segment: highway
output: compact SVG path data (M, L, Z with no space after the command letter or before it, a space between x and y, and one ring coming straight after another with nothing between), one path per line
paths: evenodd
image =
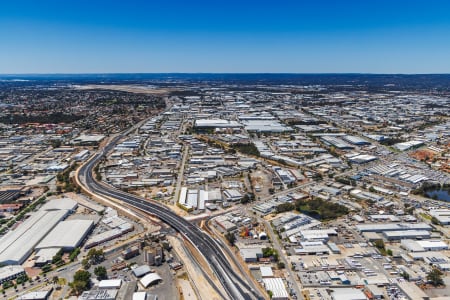
M227 294L230 299L264 299L254 288L251 283L243 279L231 266L222 250L220 245L210 236L198 227L192 224L163 205L125 192L117 189L103 182L97 182L93 176L93 168L100 162L104 155L110 151L124 134L114 138L101 152L94 155L78 170L78 179L85 189L94 194L105 197L114 199L120 202L126 203L129 207L154 215L162 221L175 229L193 244L203 256L208 263L222 285Z

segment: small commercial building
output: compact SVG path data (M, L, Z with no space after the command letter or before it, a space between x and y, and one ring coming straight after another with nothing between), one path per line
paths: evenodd
M25 294L18 297L17 300L45 300L49 299L51 292L52 294L53 288L49 288L49 289L31 292Z
M272 267L268 266L260 266L261 277L264 278L270 278L274 277L274 276L273 272Z
M98 288L101 289L120 289L120 288L122 284L122 280L120 279L110 279L106 280L101 280L98 285Z
M240 253L242 257L245 262L257 262L259 258L263 258L262 247L249 247L247 248L240 248Z

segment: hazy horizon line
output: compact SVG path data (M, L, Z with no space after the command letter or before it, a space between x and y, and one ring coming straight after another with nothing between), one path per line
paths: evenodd
M291 75L450 75L450 72L446 73L389 73L367 72L70 72L66 73L58 72L37 73L33 72L34 73L0 73L0 76L19 76L42 75L110 75L153 74L155 75L160 74L217 74L239 74L246 75L261 74L276 75L280 74Z

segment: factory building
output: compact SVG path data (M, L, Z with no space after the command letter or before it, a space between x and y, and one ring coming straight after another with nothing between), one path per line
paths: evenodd
M376 232L380 233L390 231L403 231L420 230L431 231L431 226L425 223L411 223L413 224L407 223L378 223L374 224L360 224L356 225L356 229L360 232Z
M431 237L431 232L426 230L399 230L397 231L386 231L382 233L385 238L390 241L394 240L413 239L427 239Z
M69 220L60 222L36 247L37 250L48 248L56 248L61 249L65 251L70 251L78 247L81 243L86 237L94 226L94 222L91 220Z
M51 211L39 210L28 219L21 224L17 229L9 232L0 240L0 263L6 265L17 264L21 264L30 256L33 251L35 246L62 220L65 218L68 212L65 210L59 210Z

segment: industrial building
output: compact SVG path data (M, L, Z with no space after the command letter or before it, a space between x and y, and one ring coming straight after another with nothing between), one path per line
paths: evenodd
M433 209L429 211L429 214L433 217L434 217L443 225L450 225L450 209Z
M266 290L272 292L272 300L287 300L289 299L289 295L287 291L283 281L282 278L264 278L263 281Z
M145 288L148 288L150 285L155 284L162 281L162 278L156 273L150 273L146 275L139 281L141 285Z
M116 289L100 289L98 290L92 290L83 292L81 296L77 299L80 300L115 300L119 291Z
M408 251L413 252L435 251L448 250L449 248L448 244L443 241L439 240L423 240L419 241L411 240L402 240L401 245L402 247Z
M8 232L0 241L0 263L5 264L22 264L33 251L35 246L62 220L66 217L68 211L62 210L48 211L40 210L26 220L15 230Z
M137 267L132 270L133 275L138 278L140 278L146 275L152 271L150 267L147 265L142 265L138 267Z
M5 264L22 264L46 235L56 227L59 222L76 209L77 204L74 200L67 198L62 198L48 201L35 213L14 230L9 232L0 239L0 263Z
M195 127L200 128L239 128L243 127L243 125L235 121L230 120L218 119L199 119L195 120Z
M94 222L91 220L69 220L60 222L36 247L36 249L55 248L62 249L65 251L70 251L78 247L81 243L86 237L94 226Z
M377 232L381 233L387 231L403 231L418 230L422 230L431 231L432 227L429 225L425 223L384 223L380 224L378 223L376 224L360 224L356 225L356 229L360 232Z
M367 300L367 298L363 291L359 289L353 288L335 288L337 289L330 290L331 299L334 300L350 300L348 299L355 300Z
M414 239L427 239L431 237L431 232L426 230L399 230L397 231L386 231L382 233L386 240L392 241L393 240Z
M14 279L23 275L25 275L25 272L23 267L19 265L12 265L8 266L5 266L0 268L0 284L2 284L4 282Z

